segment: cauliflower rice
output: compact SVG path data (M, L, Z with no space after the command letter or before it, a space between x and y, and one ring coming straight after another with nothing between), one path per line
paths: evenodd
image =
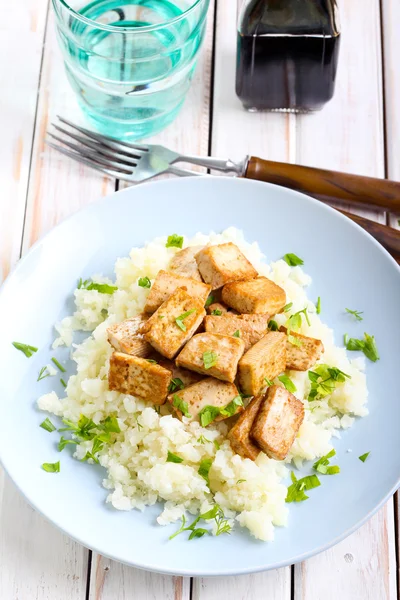
M105 444L97 458L108 474L102 483L109 492L107 499L118 510L143 509L160 501L164 502L163 509L157 520L161 526L177 521L187 512L195 514L209 510L215 501L221 506L232 527L236 523L247 528L256 538L267 541L274 540L274 526L286 526L288 521L287 487L288 465L292 463L299 468L305 460L315 460L332 450L332 437L340 437L340 429L351 427L355 418L369 414L366 405L368 393L364 371L364 358L349 360L345 349L334 344L333 332L317 315L315 305L307 298L306 289L311 280L300 267L289 267L283 260L267 265L257 243L248 244L239 230L230 228L220 234L198 234L190 240L186 239L183 247L195 245L218 244L229 241L237 244L261 275L265 275L286 290L287 302L293 302L293 313L307 307L310 325L303 318L300 333L322 339L325 349L321 362L337 367L351 376L329 396L311 403L306 400L311 387L307 372L287 371L297 389L294 395L305 403L305 418L287 459L281 462L268 458L262 451L255 462L235 454L226 439L227 425L222 422L203 429L198 422L180 421L169 414L168 406L161 407L160 413L140 399L109 390L107 381L109 359L113 351L107 340L107 327L141 313L149 290L138 286L138 278L146 276L153 280L160 269L166 269L178 248L165 248L166 238L158 238L141 248L133 248L128 258L119 258L115 265L116 285L118 289L113 295L103 294L95 290L75 289L76 312L56 326L58 337L52 347L73 346L72 356L78 372L69 378L64 398L58 398L55 391L38 399L39 408L58 416L76 422L82 414L98 423L110 415L117 415L120 431L114 444ZM212 465L209 473L210 487L198 472L200 461L212 458ZM85 441L76 446L75 457L82 460L92 448L93 441ZM76 329L92 332L82 344L73 344L73 333ZM183 463L166 462L168 450L184 459ZM281 313L274 318L282 326L287 316ZM92 279L97 282L111 283L107 278L97 276Z

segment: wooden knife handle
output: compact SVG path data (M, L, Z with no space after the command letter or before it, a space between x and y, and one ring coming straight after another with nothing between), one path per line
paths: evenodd
M358 224L375 238L379 242L381 243L397 262L400 265L400 231L393 228L347 212L340 210L340 212Z
M245 175L246 178L268 182L313 195L323 196L327 199L338 200L357 206L373 206L400 213L400 182L361 176L297 165L269 161L254 157L250 157Z

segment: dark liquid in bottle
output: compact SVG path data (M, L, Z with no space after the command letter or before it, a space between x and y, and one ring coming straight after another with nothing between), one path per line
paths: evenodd
M334 21L334 13L328 10L328 5L336 6L327 0L267 0L253 0L243 14L238 33L238 55L236 91L245 108L263 110L288 110L297 112L318 110L333 97L338 58L340 37Z

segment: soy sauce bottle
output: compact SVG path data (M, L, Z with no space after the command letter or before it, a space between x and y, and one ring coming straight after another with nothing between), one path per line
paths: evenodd
M307 112L319 110L333 97L334 92L340 41L340 32L336 0L245 0L240 11L237 38L237 59L236 92L246 109L251 111L264 110L291 112Z

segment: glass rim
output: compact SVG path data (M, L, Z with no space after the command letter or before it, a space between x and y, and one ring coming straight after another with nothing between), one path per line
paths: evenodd
M82 22L95 28L116 33L144 33L165 27L180 21L193 11L196 7L202 3L208 3L208 0L195 0L191 6L182 13L182 14L157 24L134 28L126 27L120 27L112 25L103 24L86 17L73 9L66 0L52 0L52 3L57 15L59 14L58 5L62 5L73 17Z

